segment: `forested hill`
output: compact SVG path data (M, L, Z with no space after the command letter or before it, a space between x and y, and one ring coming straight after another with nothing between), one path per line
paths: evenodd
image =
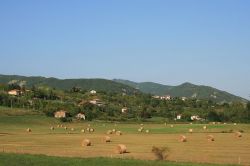
M58 89L65 90L69 90L73 87L78 87L82 89L83 90L91 90L93 89L98 91L115 92L125 92L129 94L132 93L137 92L139 91L130 86L115 82L110 80L102 79L59 79L55 78L37 77L33 76L29 77L24 76L12 75L0 75L0 84L7 84L12 81L16 81L24 83L26 87L39 86L46 86Z
M144 82L140 83L134 82L127 80L118 79L114 79L114 81L125 84L135 88L145 93L149 93L155 95L169 95L173 97L181 97L194 98L203 99L210 100L208 99L218 102L227 102L238 101L247 102L246 99L239 97L224 91L222 91L212 87L200 85L196 85L189 83L184 83L180 85L176 86L172 86L159 84L151 82Z

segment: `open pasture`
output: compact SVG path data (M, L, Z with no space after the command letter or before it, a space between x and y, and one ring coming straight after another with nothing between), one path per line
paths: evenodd
M214 163L227 164L241 164L250 165L250 125L244 124L166 124L155 124L143 123L145 124L135 123L130 124L122 123L86 122L61 123L53 118L48 118L41 115L7 116L0 116L0 152L28 153L33 154L44 154L54 156L82 157L84 158L93 157L123 158L149 160L157 159L151 151L152 146L161 147L168 147L169 153L167 160L179 162ZM113 151L118 144L124 144L127 148L127 153L122 154L118 154ZM105 142L103 137L107 136L106 132L113 129L121 131L122 135L112 134L108 134L112 142ZM91 141L91 146L81 146L82 141L87 138ZM188 140L185 142L180 142L179 137L184 134ZM238 131L242 131L242 137L237 137L234 133ZM214 141L209 141L206 137L211 134L214 138ZM86 128L93 128L95 132L88 132ZM31 133L26 131L27 127L31 129ZM140 133L138 130L139 128L144 128ZM50 130L53 125L54 130ZM85 130L84 134L81 129ZM203 129L205 125L207 129Z

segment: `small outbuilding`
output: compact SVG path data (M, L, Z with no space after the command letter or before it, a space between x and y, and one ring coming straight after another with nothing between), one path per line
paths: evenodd
M66 111L62 110L55 112L54 115L55 118L63 118L67 117L67 113L68 114Z
M81 113L78 113L75 117L80 120L83 120L81 119L85 120L85 114Z

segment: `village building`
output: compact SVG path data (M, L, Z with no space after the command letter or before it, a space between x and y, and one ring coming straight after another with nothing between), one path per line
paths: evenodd
M182 117L181 113L180 115L179 113L176 118L178 120L180 120Z
M202 120L202 118L201 118L197 115L193 115L189 118L193 121L196 120Z
M94 100L90 100L89 103L94 104L92 105L102 106L105 104L101 101L99 100L101 99L92 99Z
M62 110L55 112L54 115L55 118L63 118L67 117L67 112L63 110Z
M17 89L15 89L8 91L9 96L10 95L17 96L21 94L22 92L21 91Z
M183 101L187 100L187 97L181 97L182 102Z
M98 93L94 90L91 90L90 93L91 94L95 94Z
M121 112L125 114L126 113L128 112L128 108L126 107L125 107L121 109Z
M80 120L83 120L81 119L85 120L85 114L81 113L78 113L75 117Z
M170 100L171 98L171 96L169 95L165 95L167 96L161 96L160 99L163 100Z

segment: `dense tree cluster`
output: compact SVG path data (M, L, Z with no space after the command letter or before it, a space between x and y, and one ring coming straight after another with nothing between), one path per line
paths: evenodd
M78 87L73 87L67 91L63 90L58 90L44 86L35 87L35 86L28 90L26 89L24 84L20 85L13 83L8 85L0 85L0 105L3 106L30 109L43 112L48 116L53 116L55 112L62 109L68 112L73 118L77 113L81 112L85 113L87 120L91 120L96 119L114 121L125 121L129 120L133 121L140 120L149 120L153 117L162 117L166 121L175 121L177 115L181 114L182 118L177 121L191 121L190 116L196 115L207 121L234 122L250 122L250 103L245 104L240 102L228 103L219 104L209 100L198 100L194 98L183 101L181 98L175 98L168 100L155 99L149 94L138 93L134 94L118 93L104 92L100 91L96 94L92 94L88 91L83 91ZM13 89L17 89L22 91L22 94L16 96L7 94L7 92ZM97 100L102 103L100 105L91 103L90 101ZM125 107L127 108L127 112L123 114L120 110Z

